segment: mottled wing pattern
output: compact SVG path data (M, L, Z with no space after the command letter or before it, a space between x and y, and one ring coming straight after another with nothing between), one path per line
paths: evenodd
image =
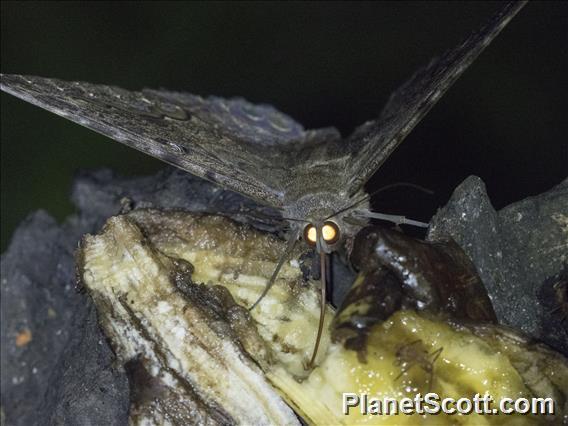
M305 131L302 126L289 117L270 106L252 104L242 99L203 98L195 95L157 90L145 90L141 92L133 92L116 87L79 82L69 82L38 77L14 75L1 75L1 89L20 98L57 114L196 175L215 182L229 189L239 192L264 204L280 208L284 202L285 182L289 180L290 166L294 161L290 147L309 146L315 141L336 133L328 128L318 131Z
M348 150L352 153L353 159L350 165L349 177L346 189L351 194L356 192L378 169L402 141L444 94L527 2L509 2L480 30L474 33L455 48L449 51L419 71L393 94L377 120L367 122L360 126L346 141Z
M283 207L308 194L327 191L345 193L347 197L360 191L363 185L391 154L404 138L483 50L523 6L525 2L513 2L507 4L487 25L464 42L417 73L393 95L378 119L363 124L347 139L342 141L336 129L304 130L300 124L270 106L252 104L242 99L204 98L190 94L155 90L133 92L112 86L15 75L1 75L1 89L7 92L196 175L210 180L262 203L275 207Z

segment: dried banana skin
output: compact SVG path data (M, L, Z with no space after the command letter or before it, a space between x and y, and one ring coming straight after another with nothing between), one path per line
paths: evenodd
M131 217L120 216L109 219L100 236L84 238L80 259L82 278L97 306L101 324L110 340L119 360L125 363L137 360L143 367L144 374L152 377L151 387L161 390L155 396L133 401L131 420L132 424L260 424L299 424L295 415L268 383L258 365L249 358L242 347L254 352L260 364L268 357L264 342L258 335L245 309L234 304L226 288L192 284L190 273L191 269L182 259L173 259L164 254L147 239ZM200 220L189 217L190 226ZM206 248L206 240L198 240ZM243 338L237 339L237 332Z
M489 322L456 321L434 309L420 311L402 300L410 300L393 273L385 282L387 290L378 285L345 304L334 321L334 342L331 337L333 310L330 306L323 341L315 370L305 370L317 330L319 295L317 283L305 281L297 255L284 267L274 287L259 307L249 313L246 308L255 301L272 272L284 243L276 238L218 216L204 216L153 210L137 210L109 220L99 235L85 237L78 255L79 275L97 305L100 321L117 355L131 376L131 424L300 424L290 405L308 424L508 424L542 424L543 418L524 416L364 416L352 409L348 417L342 413L342 392L367 393L372 397L409 396L430 391L457 398L487 391L494 397L547 396L555 397L557 414L551 421L557 423L567 408L568 368L565 358ZM384 295L392 298L380 318L376 316L364 324L364 339L358 339L359 346L347 344L353 329L338 324L361 324L362 299L370 304L384 302ZM364 267L365 257L370 265L376 260L368 254L359 258L362 280L384 268ZM439 351L439 358L430 366L421 355Z

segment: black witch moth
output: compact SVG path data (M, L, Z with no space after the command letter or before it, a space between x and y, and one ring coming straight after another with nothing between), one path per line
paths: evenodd
M320 257L322 282L326 278L327 254L345 245L372 218L386 219L400 224L426 225L406 218L372 212L363 185L380 167L408 134L525 4L513 1L504 5L484 27L419 71L392 95L378 118L363 124L345 139L333 128L306 130L291 118L267 105L254 105L242 99L204 98L187 93L145 89L138 93L111 86L18 75L1 75L1 89L7 92L189 172L279 210L283 225L287 226L289 244L259 300L267 293L296 242L301 239L315 248ZM325 303L325 282L322 283L322 316Z

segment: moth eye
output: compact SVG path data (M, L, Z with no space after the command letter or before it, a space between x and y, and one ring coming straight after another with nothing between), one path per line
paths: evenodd
M308 224L304 229L304 240L310 245L315 245L317 240L317 232L315 226L311 224Z
M322 235L325 242L329 244L333 244L338 241L340 234L338 226L334 222L328 221L329 222L325 222L322 228Z

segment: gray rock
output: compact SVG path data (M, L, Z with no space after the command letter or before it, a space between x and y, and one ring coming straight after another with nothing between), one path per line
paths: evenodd
M6 425L61 424L101 424L95 419L108 420L104 424L126 424L128 409L128 391L126 378L119 376L111 365L112 355L97 324L94 309L89 299L75 290L74 261L74 250L81 235L93 226L75 216L60 227L47 213L40 211L29 216L20 226L14 235L10 247L1 259L1 388L1 402Z
M49 390L45 396L37 417L41 424L94 426L103 425L124 425L128 422L129 402L129 391L128 382L121 367L113 365L114 356L99 328L95 306L90 301L84 309L77 309L73 321L72 333L53 373L49 379Z
M560 273L567 261L568 249L568 179L547 192L512 204L497 212L491 204L483 182L477 177L471 176L456 188L448 204L435 215L430 224L428 239L437 240L451 237L460 245L473 261L487 289L500 322L518 329L549 344L564 353L568 353L568 334L559 314L555 318L551 309L546 309L542 300L543 287L550 286L552 278Z
M134 178L122 178L115 175L112 171L105 169L93 172L83 172L78 175L72 190L72 200L82 216L87 217L100 226L109 217L120 211L126 203L133 207L153 207L167 209L182 209L187 211L220 214L228 216L242 223L247 223L259 229L273 232L279 228L278 212L271 208L259 205L253 201L235 192L224 190L216 185L175 168L167 168L153 176Z

